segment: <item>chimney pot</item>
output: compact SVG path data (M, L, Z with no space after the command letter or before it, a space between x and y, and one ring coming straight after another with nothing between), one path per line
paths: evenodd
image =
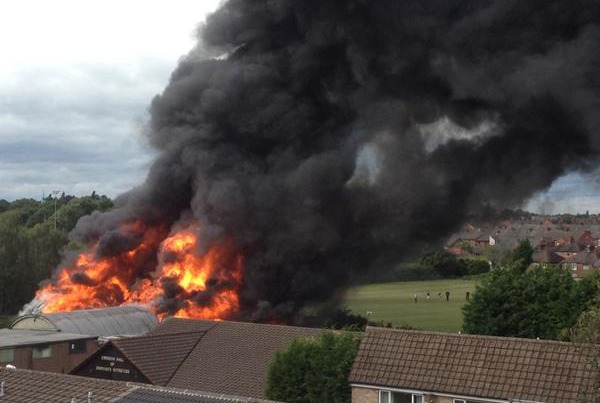
M92 391L89 391L87 397L87 403L93 403L92 398L93 396Z
M1 382L0 383L0 397L4 396L5 394L5 382L3 381Z

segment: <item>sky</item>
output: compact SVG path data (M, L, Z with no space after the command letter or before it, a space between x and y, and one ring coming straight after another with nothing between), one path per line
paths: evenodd
M154 155L141 134L143 126L148 120L148 109L151 99L165 87L178 59L194 46L196 28L204 20L207 13L217 8L219 0L175 0L169 1L141 0L85 0L19 0L3 4L0 20L0 48L2 52L0 67L0 198L11 200L24 197L39 198L55 189L79 196L95 192L114 197L142 182Z
M149 117L147 110L152 98L163 90L179 58L194 46L196 29L208 13L217 8L220 0L126 0L52 0L21 0L4 3L0 19L0 48L2 52L0 67L0 199L12 200L25 197L38 199L54 190L76 195L89 195L92 191L114 197L142 183L154 155L141 133ZM600 193L598 182L592 176L573 173L557 180L550 189L537 195L523 207L541 213L600 211Z

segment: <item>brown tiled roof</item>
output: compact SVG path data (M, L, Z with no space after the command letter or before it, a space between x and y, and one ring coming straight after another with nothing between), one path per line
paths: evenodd
M536 263L561 263L564 259L558 255L547 248L543 249L543 250L535 252L532 257L532 261Z
M0 397L0 402L21 403L50 403L55 402L68 403L74 398L79 402L87 402L87 395L91 390L94 403L105 403L110 402L119 395L128 391L129 387L126 383L78 377L60 374L26 370L8 370L0 368L0 382L4 380L4 396Z
M573 242L572 243L568 243L559 245L554 249L554 252L572 253L576 253L580 251L582 249L581 248L577 243Z
M592 348L563 342L412 331L376 328L367 328L349 378L351 383L385 387L407 389L483 398L504 399L518 399L551 403L577 402L581 393L587 393L584 403L593 401L591 395L598 375L590 368Z
M190 332L204 332L210 329L220 322L212 321L191 319L168 317L159 326L149 333L149 335L155 335L179 333Z
M76 374L90 362L94 361L104 350L115 346L152 384L226 394L265 398L266 382L268 368L276 352L285 349L296 337L317 336L322 330L316 329L286 326L235 322L171 318L163 323L149 335L134 338L115 340L109 342L71 372Z
M199 321L195 324L179 319L171 319L182 323L169 323L170 329L177 329L181 326L211 326L173 376L167 385L169 386L261 398L265 398L266 381L268 369L276 351L285 349L293 339L298 337L317 336L322 330L297 327L235 322L227 322Z
M7 370L0 366L0 382L4 381L4 395L0 395L0 403L69 403L74 399L78 403L87 402L88 392L92 392L92 402L97 403L223 403L278 403L271 401L252 398L192 391L173 388L165 388L126 382L95 379L62 374L27 370Z
M125 395L116 400L115 403L278 403L273 401L245 397L241 397L219 394L215 394L170 388L164 388L139 387L133 389Z
M590 250L584 250L566 259L565 258L565 263L575 263L587 265L591 265L592 266L596 264L600 258L596 249Z
M181 333L146 336L116 340L110 342L115 346L147 377L149 381L156 385L166 385L169 380L204 334L204 332L193 332L191 333Z

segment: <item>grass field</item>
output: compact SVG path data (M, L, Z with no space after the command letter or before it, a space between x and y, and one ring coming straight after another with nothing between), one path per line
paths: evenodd
M368 316L368 320L390 322L395 326L409 325L418 329L453 332L458 332L462 326L462 313L461 309L465 302L466 291L473 293L476 284L476 280L455 279L451 280L417 281L374 284L357 287L349 290L346 296L346 305L355 313L365 316L368 310L374 313ZM450 291L450 300L446 301L445 291ZM414 302L414 294L417 294L418 303ZM430 299L425 298L428 291L430 295ZM441 292L441 299L437 294Z

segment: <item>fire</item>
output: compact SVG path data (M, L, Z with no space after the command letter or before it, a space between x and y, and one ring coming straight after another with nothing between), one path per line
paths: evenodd
M193 226L165 237L162 228L147 227L140 223L132 223L119 228L120 233L140 235L141 240L137 246L110 256L101 256L99 242L76 257L75 263L60 269L54 282L46 285L36 293L36 300L43 302L42 311L47 313L139 303L149 306L159 318L169 315L191 318L219 319L228 317L239 310L239 292L242 280L243 256L232 255L230 243L224 242L211 246L207 251L200 253L199 239Z

